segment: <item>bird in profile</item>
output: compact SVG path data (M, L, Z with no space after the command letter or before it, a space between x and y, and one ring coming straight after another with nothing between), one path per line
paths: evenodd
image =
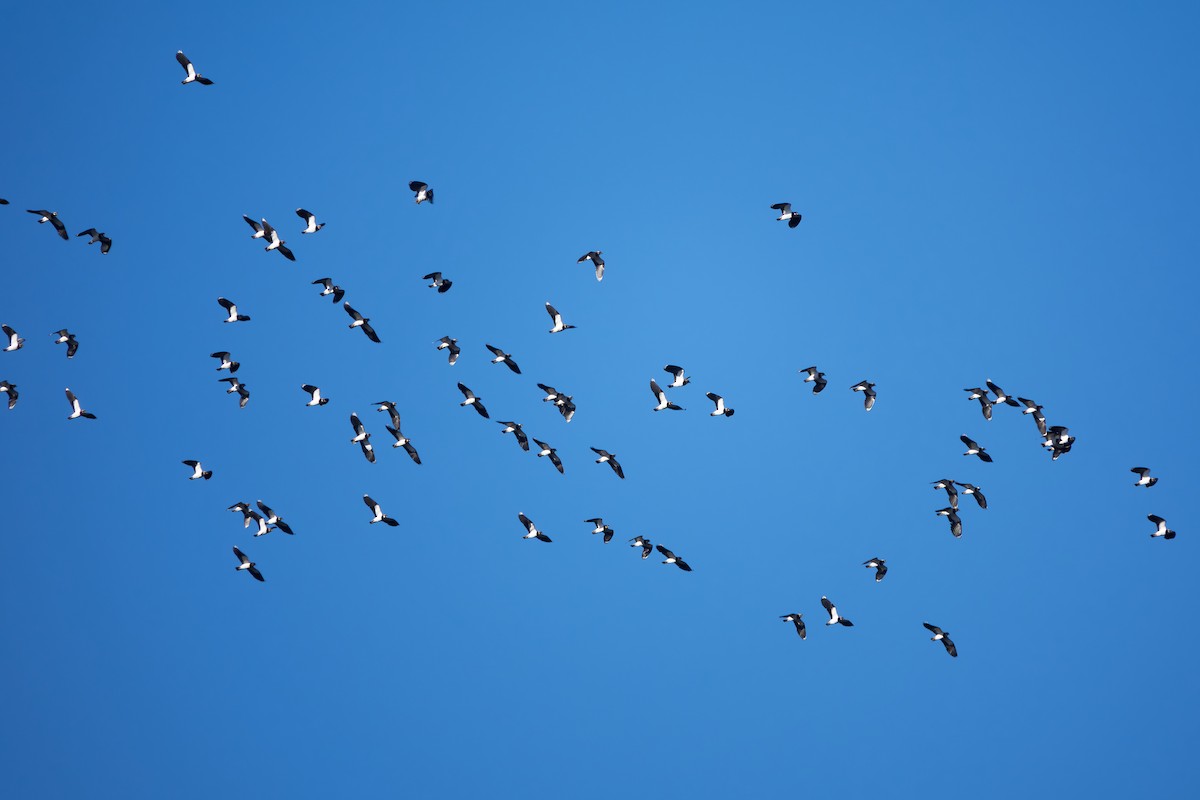
M291 261L295 261L294 255L290 249L286 247L286 241L281 239L277 231L263 218L261 224L265 240L268 241L268 245L264 248L266 251L277 250L286 258Z
M528 437L523 431L520 423L509 421L501 421L497 423L504 426L501 431L502 434L513 433L515 436L521 449L525 451L529 451Z
M70 333L67 329L62 329L52 334L56 337L55 344L67 344L66 356L69 360L74 357L79 347L79 344L74 334Z
M595 274L597 281L601 281L603 277L605 267L605 263L601 255L602 251L594 250L586 253L577 260L577 263L582 263L586 261L591 261L595 269Z
M318 406L322 406L329 403L330 398L326 397L322 397L319 387L304 383L301 387L302 390L310 395L310 400L305 404L307 407Z
M988 506L986 498L978 486L968 483L958 483L959 486L963 487L963 493L974 498L980 508L986 510Z
M663 564L673 564L683 571L691 572L692 568L682 558L678 557L670 550L660 544L655 546L660 554L664 556Z
M655 380L651 379L650 384L650 388L658 404L651 410L658 411L669 409L672 410L684 410L682 407L668 400L665 391L661 389Z
M449 349L448 360L449 365L453 366L456 362L462 349L457 346L457 339L445 336L438 340L437 347L439 351Z
M258 581L265 582L263 575L257 568L255 562L250 561L248 557L237 547L233 545L233 552L235 556L239 561L239 565L234 569L237 571L246 571Z
M1018 407L1017 400L1007 395L1002 389L988 378L986 385L992 392L995 396L994 403L998 405L1002 403L1014 407Z
M483 418L490 418L486 409L478 397L467 387L460 382L456 385L465 398L460 404L460 407L465 406L472 406Z
M531 539L535 538L539 540L547 543L553 540L543 532L538 530L533 522L523 513L519 513L519 520L525 528L527 532L522 538L527 539Z
M884 559L873 558L863 562L863 566L869 568L874 568L876 571L875 578L875 582L881 582L887 573L887 569Z
M948 479L941 479L932 483L934 490L945 490L948 496L951 508L958 509L958 493L955 487L955 481Z
M1044 438L1047 433L1046 419L1043 413L1043 406L1039 405L1034 401L1027 398L1018 398L1019 402L1026 406L1021 415L1032 415L1039 432Z
M555 448L540 440L534 438L533 441L539 447L538 457L548 457L550 461L559 473L563 475L563 466Z
M828 613L830 618L825 625L831 625L838 624L848 627L853 627L853 623L848 619L839 615L836 606L824 595L821 599L821 603Z
M1167 528L1165 519L1153 514L1149 514L1146 518L1156 525L1156 530L1150 534L1151 538L1161 537L1167 540L1172 539L1176 537L1176 532Z
M994 459L985 451L987 450L965 435L960 435L960 439L967 448L966 452L963 453L964 456L974 455L984 462L991 463Z
M399 525L398 521L383 512L381 506L368 495L364 493L363 500L366 505L372 512L374 516L370 521L370 525L381 522L389 526L394 527Z
M210 480L213 474L211 470L204 471L200 461L195 460L183 460L181 463L192 468L193 474L189 476L189 480Z
M485 343L486 348L495 356L490 363L504 363L510 370L516 374L521 374L521 370L510 354L501 349Z
M436 288L438 293L445 293L452 287L453 283L451 280L444 278L442 272L433 272L424 276L423 280L430 280L429 288Z
M15 330L8 325L0 325L0 330L3 330L4 335L7 340L7 345L2 349L6 352L12 352L21 349L24 345L25 339L19 336Z
M343 307L347 314L352 318L352 322L347 326L350 328L361 328L365 335L372 341L376 343L380 343L380 339L370 323L370 318L363 317L359 312L352 308L348 302L344 302Z
M17 389L17 385L13 384L6 380L0 380L0 392L4 392L7 396L8 409L12 410L15 406L18 400L19 396Z
M800 213L792 211L791 203L776 203L771 206L772 209L780 211L780 215L776 221L787 221L789 228L793 228L797 227L802 218Z
M245 384L241 383L237 377L220 378L218 382L226 382L231 385L226 391L227 395L236 392L239 396L239 408L245 408L249 400L250 394Z
M213 81L208 78L201 75L197 72L192 63L181 50L176 53L176 59L186 72L186 77L181 83L184 85L194 82L204 85L212 85Z
M780 620L787 622L792 622L798 635L802 640L806 639L806 626L802 619L802 614L798 612L794 612L786 615L781 615Z
M317 223L316 217L313 213L302 208L298 208L295 213L306 223L306 227L300 232L303 234L309 234L317 232L325 226L325 223Z
M669 364L664 366L663 370L672 375L672 381L667 388L680 388L690 383L690 377L685 376L684 368L676 365Z
M1130 471L1140 476L1133 486L1138 486L1149 487L1153 486L1158 482L1158 478L1149 476L1150 469L1143 467L1134 467Z
M874 406L876 398L876 393L874 389L875 384L864 380L850 387L852 391L864 393L864 407L866 411L870 411Z
M70 240L64 223L58 217L57 212L53 212L46 210L27 210L28 213L34 214L39 216L38 224L43 224L47 222L51 223L54 228L63 240Z
M936 626L926 622L922 624L935 635L931 636L931 641L940 641L943 645L948 653L952 657L957 657L957 651L954 643L949 637L948 633Z
M70 389L66 387L65 392L66 398L73 411L67 419L70 420L82 417L88 419L95 420L96 416L82 408L78 399Z
M556 333L575 328L577 326L565 324L560 313L547 301L545 307L547 312L551 317L553 322L553 326L548 333Z
M99 231L93 227L76 234L76 237L87 236L91 237L87 244L90 245L100 242L101 246L100 251L102 255L108 254L111 248L112 242L111 238L104 233Z
M274 526L288 535L294 535L293 531L287 523L273 510L260 500L256 500L256 504L261 511L265 518L265 524Z
M606 543L610 542L614 535L614 530L609 526L605 524L602 518L591 518L583 521L593 525L592 535L603 534L603 542Z
M710 416L716 417L721 416L730 417L734 415L734 409L726 407L725 402L723 397L711 392L707 392L706 395L715 405L714 411L710 412Z
M332 295L332 302L336 304L341 301L345 293L343 288L334 284L331 278L326 277L312 281L312 285L321 285L323 288L319 296L325 296Z
M963 390L969 393L968 400L978 400L981 405L981 411L985 419L989 421L992 419L992 409L993 405L987 394L987 390L978 387Z
M228 317L222 321L225 323L232 323L244 321L250 321L251 318L247 315L239 314L235 303L223 297L218 297L218 303L227 311Z
M962 526L961 519L954 508L948 507L935 511L935 514L947 517L950 523L951 534L956 538L962 537Z
M409 189L415 193L415 203L419 205L423 202L427 201L432 205L434 202L434 193L425 182L413 180L409 184Z
M227 351L219 351L211 354L211 357L220 360L220 365L215 369L219 371L228 369L232 373L236 373L240 367L240 362L231 360L231 354Z
M819 372L816 366L812 366L798 371L807 373L807 377L803 378L805 383L815 383L812 392L814 395L820 393L828 383L823 372Z
M650 540L641 535L639 535L629 540L631 547L642 548L641 559L646 560L653 551L653 546Z
M595 463L607 463L621 480L625 478L622 467L616 459L615 455L605 450L592 447L591 448L598 456Z

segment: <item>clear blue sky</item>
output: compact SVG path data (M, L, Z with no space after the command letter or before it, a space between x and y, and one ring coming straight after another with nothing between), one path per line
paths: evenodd
M124 4L120 11L71 2L7 8L0 205L0 319L29 339L23 351L0 354L0 377L20 386L18 408L0 411L2 452L0 793L10 797L673 797L1184 796L1194 789L1196 559L1194 368L1198 192L1195 4L798 3L736 9L709 3L503 4ZM1003 407L989 424L961 390L991 378L1078 435L1074 452L1051 464L1030 421ZM562 454L563 477L459 403L458 380ZM951 539L931 482L944 476L982 485L991 508L963 499L964 538ZM262 498L297 532L253 539L226 506ZM671 394L688 411L653 413L648 384L668 361L685 365L695 382ZM112 253L60 240L23 210L58 210L72 234L94 225L114 238ZM383 337L374 346L309 281L331 275ZM372 401L395 399L424 465L392 449ZM217 381L211 351L232 350L253 397L244 411ZM241 214L271 219L298 256L294 265L252 241ZM691 575L638 556L624 541L638 533L670 547L695 566ZM573 393L580 410L569 426L540 399L539 381ZM350 441L353 410L375 435L380 460L370 466ZM856 627L825 629L820 596L831 596ZM259 563L266 584L235 573L234 544ZM66 385L100 418L67 423ZM181 85L180 48L215 85ZM609 264L602 284L575 258L598 247ZM592 462L591 445L616 451L629 479ZM524 374L489 364L485 341L512 352ZM830 387L814 398L796 371L816 363ZM555 542L522 541L517 512L527 513ZM1164 515L1180 538L1151 541L1146 513ZM952 632L960 658L929 641L923 620ZM217 296L231 297L252 322L224 326ZM465 350L453 369L431 343L449 333ZM990 449L993 465L961 457L964 432ZM705 390L724 394L737 416L711 420ZM70 363L49 333L64 326L82 342ZM878 384L871 414L847 387L865 377ZM768 206L790 200L805 220L790 231ZM299 205L329 223L317 236L300 236ZM550 337L547 300L579 328ZM367 492L401 525L368 525ZM797 609L810 623L804 643L777 616ZM306 409L300 383L317 383L333 402ZM413 205L410 179L434 186L437 205ZM608 546L582 520L600 515L618 532ZM200 458L216 477L189 483L185 458ZM892 568L881 585L859 563L877 555ZM455 282L439 296L420 277L436 269ZM1162 478L1151 490L1132 487L1137 464Z

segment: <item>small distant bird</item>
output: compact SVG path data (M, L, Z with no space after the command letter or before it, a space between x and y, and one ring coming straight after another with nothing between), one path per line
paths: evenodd
M408 188L415 193L415 201L418 205L426 200L432 205L434 202L434 192L427 184L421 181L411 181Z
M386 430L396 439L392 447L402 447L414 462L418 465L422 463L418 452L412 444L410 439L402 435L398 424L394 427L390 425L385 425Z
M616 459L615 455L605 450L593 447L589 448L599 456L594 463L607 463L617 475L620 479L624 479L625 477L621 466Z
M383 513L381 506L368 495L364 494L362 499L366 505L372 512L375 516L370 520L370 524L382 522L394 528L399 525L398 521Z
M276 529L268 525L265 518L256 511L250 510L246 512L249 521L253 521L257 524L257 531L252 535L256 538L267 534Z
M260 500L256 500L256 504L265 517L265 524L274 526L288 535L294 535L293 531L287 523L274 511Z
M342 287L334 285L332 280L327 277L312 281L312 285L321 285L323 288L319 296L332 295L332 302L336 304L341 301L345 293Z
M268 252L272 250L277 250L286 258L291 261L295 261L294 255L290 249L286 247L286 241L281 239L277 231L263 218L261 221L264 237L269 243L264 249Z
M988 398L986 389L978 387L963 390L969 393L968 400L979 400L981 407L981 411L985 419L990 421L992 418L992 401Z
M577 263L582 263L586 261L591 261L594 266L597 281L601 281L603 277L605 267L605 263L601 255L602 251L595 250L587 252L577 260Z
M667 409L676 410L684 410L682 407L668 400L664 391L659 386L655 380L651 379L650 384L650 388L657 401L657 405L651 410L658 411Z
M445 293L452 287L453 283L451 280L443 278L442 272L433 272L424 276L423 280L430 280L429 288L436 288L438 293Z
M9 203L8 199L0 198L0 205L8 205Z
M228 317L222 322L231 323L243 321L251 321L249 316L238 313L236 305L231 301L223 297L218 297L218 303L227 311Z
M483 418L490 418L486 409L478 397L467 387L460 381L457 385L459 390L464 396L464 401L460 403L460 407L471 405Z
M308 211L302 208L298 208L295 213L306 223L306 227L300 232L303 234L309 234L317 232L325 226L325 223L317 223L315 215Z
M959 486L963 487L963 494L969 495L973 497L980 508L986 510L988 506L986 498L979 487L972 484L958 482Z
M660 544L655 547L665 559L662 564L673 564L682 570L690 572L692 569L683 559L678 557L670 550Z
M535 538L544 542L550 542L553 540L543 532L539 531L531 520L522 513L519 513L519 520L528 532L522 537L526 539L531 539Z
M593 518L584 521L595 526L591 532L593 535L598 534L603 534L603 542L606 543L610 542L614 535L614 530L609 526L604 523L602 518Z
M185 70L187 77L181 82L184 86L189 83L196 82L203 85L212 85L213 81L199 74L191 62L181 50L176 53L176 59ZM261 575L258 580L262 580Z
M1148 487L1154 486L1158 482L1158 478L1149 476L1150 469L1143 467L1134 467L1130 471L1140 476L1134 485Z
M852 391L864 393L864 407L866 411L870 411L875 403L876 397L876 393L874 389L875 384L864 380L850 387Z
M219 379L219 382L226 382L230 384L229 388L226 392L227 394L236 392L239 396L239 408L245 408L249 400L250 394L246 385L241 383L237 377L228 377Z
M73 358L79 348L79 344L74 334L70 333L67 329L62 329L52 334L56 337L55 344L67 344L66 357L69 359Z
M243 527L248 529L251 519L251 514L252 510L248 503L239 501L226 509L232 512L240 512L243 516Z
M792 211L790 203L779 203L771 205L771 209L780 211L780 216L776 219L779 221L787 221L789 228L795 228L800 222L802 218L800 213Z
M19 397L17 390L17 386L5 380L0 380L0 392L6 393L8 397L8 409L12 410L15 406Z
M211 354L212 358L220 359L221 364L215 369L219 371L227 369L232 373L236 373L240 366L240 362L231 360L231 354L227 351L219 351Z
M709 413L712 417L723 416L730 417L734 415L735 411L731 408L727 408L723 397L710 392L705 394L715 405L715 410Z
M987 387L992 391L995 396L994 404L998 404L1002 403L1014 407L1018 406L1018 401L1009 396L999 387L989 379L986 382Z
M953 509L957 510L958 506L958 493L955 487L955 481L948 479L941 479L932 483L934 490L946 490L950 504Z
M82 409L79 401L70 389L66 387L65 392L66 398L73 411L68 418L68 420L75 419L80 417L95 420L97 416L87 411ZM10 408L13 401L10 394Z
M27 210L27 212L40 216L39 224L50 222L63 240L70 240L65 226L58 217L57 212L52 212L45 210Z
M1068 427L1060 426L1051 426L1046 434L1042 446L1049 449L1052 455L1052 460L1056 460L1062 455L1069 452L1072 448L1075 441L1075 437L1069 435Z
M1019 402L1027 406L1022 412L1023 415L1032 415L1034 419L1040 434L1045 437L1047 431L1046 424L1046 419L1043 413L1043 406L1036 404L1034 401L1027 398L1018 398Z
M922 624L935 635L931 636L931 641L941 641L947 651L951 657L957 657L957 651L955 645L946 632L936 626L926 622Z
M24 345L25 339L20 337L15 330L6 324L0 326L9 343L4 348L4 352L11 352L21 349Z
M1159 516L1151 514L1146 518L1156 525L1156 530L1150 534L1151 538L1161 537L1168 540L1172 539L1176 537L1176 532L1167 528L1165 519Z
M685 376L683 367L669 364L664 366L664 370L673 376L673 379L667 388L680 388L690 383L690 377Z
M653 551L653 546L650 540L647 539L643 536L639 535L629 540L631 543L631 547L638 547L642 548L641 558L645 561Z
M348 328L361 328L366 336L372 341L376 343L380 343L380 339L370 323L370 318L366 318L350 306L348 302L344 302L343 307L347 314L354 320L349 324Z
M821 597L821 603L828 613L830 618L825 625L839 624L848 627L853 627L853 623L847 618L840 616L835 606L826 596Z
M520 447L525 451L529 450L528 436L523 432L521 424L509 421L501 421L497 423L504 426L501 432L503 434L514 433Z
M967 452L963 453L964 456L975 455L984 462L991 463L994 459L985 451L987 450L976 443L976 442L965 435L961 435L960 439L967 448Z
M85 236L91 236L90 241L86 244L90 245L99 242L101 245L100 251L102 255L109 253L113 241L104 233L99 231L95 228L90 228L77 234L76 237Z
M262 225L257 221L247 215L243 215L243 218L252 229L254 232L251 237L253 239L264 239L266 236Z
M260 571L256 568L256 563L251 561L238 547L234 546L232 551L239 561L239 566L234 569L237 571L247 571L257 580L261 582L266 582Z
M568 325L564 323L561 315L549 302L545 302L545 307L547 312L551 317L553 322L553 326L549 333L556 333L577 327L573 325Z
M350 419L354 435L350 441L352 443L361 443L368 440L371 434L366 431L365 427L355 412L351 412Z
M543 402L554 402L556 403L564 396L554 388L544 384L536 384L542 391L546 392L546 396L543 398Z
M322 397L320 391L319 387L309 384L305 384L300 387L303 391L308 393L311 397L310 401L305 404L307 407L318 406L322 406L326 404L331 400L327 397Z
M563 466L555 448L544 442L534 438L533 441L539 447L538 457L548 457L550 461L560 474L563 474Z
M521 374L520 368L512 358L511 354L489 344L485 344L486 348L496 357L491 360L491 363L504 363L510 370L516 374Z
M807 377L803 380L807 383L811 382L815 384L812 391L813 394L818 394L825 388L828 382L825 378L825 373L819 372L815 366L812 366L798 371L807 373Z
M568 395L561 398L554 404L566 423L570 423L576 411L576 406L573 402L573 396Z
M863 562L863 566L876 569L875 582L881 582L887 573L887 569L884 559L873 558Z
M935 514L947 517L950 523L951 531L952 535L956 538L962 537L962 524L959 516L954 508L948 507L935 511Z
M445 349L449 349L449 355L448 362L451 366L455 364L462 349L456 345L457 339L445 336L438 340L437 348L439 351Z
M387 412L394 427L399 428L401 423L401 418L395 403L391 401L379 401L372 404L377 406L377 412Z
M199 461L195 460L183 460L181 463L193 469L193 474L189 476L189 480L196 480L200 479L207 480L211 479L213 473L211 470L205 471Z
M802 619L802 614L798 612L794 612L786 615L781 615L780 619L786 622L793 622L797 633L802 640L806 639L806 626Z

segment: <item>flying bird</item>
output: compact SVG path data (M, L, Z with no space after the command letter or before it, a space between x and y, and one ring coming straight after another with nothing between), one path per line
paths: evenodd
M1172 539L1176 537L1176 532L1168 529L1164 518L1150 513L1146 518L1156 525L1156 530L1150 534L1151 538L1161 537L1168 540Z
M488 412L478 397L460 381L457 385L459 390L463 394L465 399L460 403L460 407L470 405L484 418L489 418Z
M660 544L655 547L665 559L662 564L673 564L684 571L691 572L692 568L681 558L678 557L671 551Z
M1043 406L1037 404L1034 401L1027 398L1018 398L1019 402L1027 407L1022 411L1022 415L1032 415L1039 432L1043 437L1047 435L1046 419L1043 413Z
M227 369L232 373L236 373L240 366L240 362L231 360L231 354L227 351L219 351L211 354L211 357L220 360L220 365L215 369L219 371Z
M587 252L577 260L577 263L582 263L586 261L591 261L594 266L597 281L601 281L603 277L605 267L605 263L601 255L602 251L595 250Z
M547 312L551 317L553 322L553 326L549 333L556 333L575 328L577 326L564 324L561 314L547 301L545 307Z
M418 205L426 200L432 205L434 202L434 192L427 184L421 181L411 181L408 188L415 193L415 201Z
M257 221L247 215L243 215L243 218L252 229L254 232L251 237L253 239L264 239L266 236L262 225Z
M727 408L723 397L709 391L706 395L715 405L715 410L709 413L712 417L723 416L730 417L734 415L735 411L731 408Z
M294 535L293 531L287 523L274 511L260 500L256 500L256 504L265 517L265 523L268 525L273 525L286 534L290 535Z
M315 215L308 211L302 208L298 208L295 213L306 223L306 227L300 232L303 234L309 234L317 232L325 226L325 223L317 223Z
M240 563L235 569L237 571L247 571L257 580L261 582L265 581L263 576L256 566L256 563L251 561L238 547L234 546L232 551Z
M109 253L112 244L112 240L105 233L97 231L97 228L90 228L77 234L76 237L87 236L91 237L87 244L90 245L100 242L101 246L100 251L102 255Z
M812 392L814 395L819 393L824 389L828 382L825 378L825 372L819 372L815 366L812 366L798 371L807 373L807 377L804 378L804 382L808 383L810 382L815 383Z
M864 380L850 387L852 391L864 393L864 409L869 412L873 408L876 398L876 393L874 389L875 384Z
M592 535L603 534L603 543L609 543L615 534L614 530L609 526L604 523L602 518L591 518L583 521L593 525Z
M781 615L780 619L786 622L793 622L797 633L802 640L806 639L806 626L802 619L802 614L798 612L794 612L786 615Z
M957 657L957 651L953 642L949 637L947 633L938 627L926 622L922 624L935 635L931 636L931 641L941 641L947 651L951 657Z
M291 261L295 261L294 255L290 249L286 247L286 241L281 239L277 231L263 218L261 221L264 237L269 243L264 249L268 252L272 250L277 250L286 258Z
M523 432L521 424L509 421L501 421L497 423L505 427L501 430L501 434L514 433L521 449L525 451L529 450L528 436Z
M979 387L974 387L969 389L963 389L970 394L967 400L979 400L981 407L981 411L985 419L989 421L992 419L992 409L993 405L987 394L987 390Z
M653 546L650 540L647 539L643 536L639 535L629 540L631 542L630 546L642 548L641 558L645 561L653 551Z
M228 317L222 322L231 323L243 321L250 321L251 318L247 315L239 314L236 305L231 301L223 297L218 297L218 303L226 310Z
M323 406L329 402L330 398L321 396L319 387L308 384L304 384L300 387L303 391L308 393L311 397L310 401L305 404L307 407L318 406Z
M247 524L251 521L255 522L257 527L256 532L252 535L256 538L267 534L276 529L268 525L265 518L259 512L252 510L248 510L245 515Z
M556 449L544 442L534 438L533 441L539 447L538 457L548 457L550 461L560 474L563 474L563 468L561 460L557 454Z
M590 448L599 456L594 463L607 463L621 480L625 478L622 467L616 459L615 455L605 450L592 447Z
M21 349L24 345L25 339L19 336L15 330L6 324L0 326L9 343L4 348L4 352L11 352Z
M79 344L74 334L70 333L67 329L62 329L52 334L56 337L55 344L67 344L66 356L69 360L74 357L79 347Z
M456 362L462 349L456 345L457 339L445 336L438 340L437 350L449 349L449 355L448 362L452 367Z
M948 507L935 511L935 514L947 517L950 523L951 534L956 538L962 537L962 522L955 508Z
M486 348L496 357L491 360L491 363L503 363L513 372L517 374L521 374L520 368L512 358L511 354L489 344L485 344Z
M684 368L676 365L669 364L664 366L663 370L672 375L673 379L667 388L679 388L689 384L691 379L684 374Z
M345 293L342 287L334 285L332 280L327 277L312 281L312 285L321 285L323 288L319 296L332 295L332 302L336 304L341 301Z
M992 392L995 396L994 404L998 404L1002 403L1014 407L1018 406L1017 400L1009 396L999 387L988 378L986 385Z
M957 510L958 506L958 493L955 487L955 481L948 479L941 479L932 483L934 490L945 490L948 496L951 508Z
M453 283L451 280L443 278L442 272L433 272L424 276L423 280L430 280L429 288L436 288L438 293L445 293L452 287Z
M659 386L655 380L651 379L650 384L650 388L657 401L657 405L651 410L658 411L667 409L676 410L684 410L682 407L668 400L664 391Z
M344 302L343 307L346 312L353 320L348 327L353 328L359 327L370 340L378 344L381 341L372 326L369 323L371 318L366 318L350 306L348 302Z
M371 510L374 515L373 519L370 520L370 524L382 522L394 528L399 525L398 521L383 513L381 506L366 494L363 494L363 500L367 507Z
M835 606L826 596L821 597L821 603L828 613L830 618L825 625L830 625L839 624L848 627L853 627L853 623L847 618L840 616Z
M985 451L987 450L976 443L976 442L965 435L961 435L960 439L967 448L967 452L963 453L964 456L975 455L984 462L991 463L994 459Z
M239 396L239 408L245 408L249 400L250 394L246 385L241 383L237 377L220 378L218 382L227 382L231 386L225 391L228 394L236 392Z
M352 443L361 443L367 441L370 437L370 433L366 431L365 427L355 412L351 412L350 419L355 436L349 441Z
M398 422L395 427L389 425L385 425L386 430L397 440L393 444L393 448L402 447L414 462L418 465L422 463L418 452L412 444L410 439L402 435Z
M189 480L196 480L200 479L207 480L211 479L213 472L210 470L203 470L201 463L196 460L183 460L181 463L192 468L193 474L189 476Z
M875 582L881 582L887 573L888 570L883 559L873 558L863 562L863 566L870 568L876 569Z
M242 513L243 517L244 528L248 528L251 520L251 514L252 510L248 503L239 501L226 509L232 512L238 512Z
M27 210L28 213L34 214L39 216L39 224L50 222L63 240L70 240L65 226L58 216L57 212L52 212L45 210Z
M980 508L986 510L988 506L986 498L979 487L972 484L959 482L958 485L963 487L963 493L972 496L975 500Z
M194 82L204 85L212 85L213 81L199 74L194 67L192 63L185 55L181 49L176 55L176 59L185 70L186 74L186 78L181 82L184 85ZM258 580L262 580L260 576Z
M573 402L573 396L565 396L555 403L555 406L567 423L570 423L576 411L576 406Z
M519 520L528 532L522 537L526 539L531 539L535 538L544 542L550 542L553 540L543 532L538 530L533 522L526 516L522 513L519 513Z
M776 221L787 221L789 228L793 228L797 227L802 218L800 213L792 211L790 203L779 203L771 205L771 209L780 211L780 215Z
M82 408L79 401L70 389L65 389L66 398L73 411L68 418L68 420L75 419L81 417L94 420L96 416ZM10 405L12 403L10 395Z
M1148 487L1154 486L1158 482L1158 478L1149 476L1150 469L1143 467L1134 467L1130 471L1140 476L1134 485Z
M1068 427L1060 426L1051 426L1046 434L1042 446L1049 449L1052 455L1052 460L1056 460L1062 455L1069 452L1072 448L1075 441L1075 437L1069 435Z
M0 380L0 392L6 393L8 400L8 409L12 410L15 406L19 397L17 390L17 386L5 380Z

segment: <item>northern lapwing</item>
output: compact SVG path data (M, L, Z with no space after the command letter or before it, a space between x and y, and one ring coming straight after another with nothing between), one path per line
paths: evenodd
M26 339L19 336L15 330L6 324L0 326L0 330L3 330L4 335L7 340L7 345L2 349L6 352L12 352L23 348Z
M240 366L240 362L231 360L231 354L227 351L219 351L211 354L211 357L220 360L220 365L215 369L219 371L228 369L232 373L236 373Z
M509 421L499 421L498 424L504 426L501 431L502 434L513 433L515 436L521 449L525 451L529 451L528 437L523 431L520 423Z
M287 523L274 511L261 500L257 500L256 504L265 518L265 523L269 525L273 525L280 530L289 535L294 535L293 531Z
M51 334L56 337L55 344L67 344L66 357L69 359L73 358L78 350L79 344L74 334L70 333L67 329L62 329Z
M616 459L615 455L605 450L592 447L591 448L598 456L595 463L607 463L621 480L625 478L622 467Z
M657 412L665 409L676 410L684 410L681 406L668 400L665 391L661 389L655 380L651 379L650 384L650 388L657 402L656 406L652 410Z
M322 397L319 387L308 384L304 384L299 388L310 395L310 400L306 403L306 407L321 406L328 404L331 398L326 397Z
M719 417L719 416L732 417L735 412L733 408L727 408L723 397L711 392L707 392L706 395L715 405L714 411L710 412L710 416Z
M525 528L527 532L522 538L527 539L531 539L535 538L544 542L550 542L553 540L543 532L537 529L534 523L523 513L519 513L519 520Z
M234 323L244 321L250 321L250 316L238 313L236 304L229 300L223 297L218 297L218 303L226 310L228 317L222 321L225 323Z
M457 339L445 336L438 340L437 347L438 351L446 349L449 350L448 359L449 365L453 366L456 362L462 349L457 346Z
M485 407L477 396L467 387L460 382L456 385L465 398L460 404L460 406L472 406L483 418L490 418L488 413Z
M1149 476L1150 469L1143 467L1134 467L1130 471L1140 476L1133 486L1138 486L1149 487L1153 486L1158 482L1158 478Z
M960 439L967 448L963 455L966 456L974 455L984 462L990 463L994 460L986 451L986 449L982 447L976 442L965 435L960 435Z
M263 576L256 566L256 563L251 561L238 547L234 546L233 553L240 563L235 569L237 571L246 571L257 580L261 582L265 581Z
M320 296L325 296L332 295L332 302L336 304L341 301L345 293L343 288L334 284L331 278L326 277L312 281L312 285L319 285L323 286Z
M594 535L599 534L603 534L603 542L606 543L610 542L616 532L609 526L605 524L602 518L591 518L583 521L593 525L593 530L590 532Z
M790 229L797 227L802 218L801 214L792 210L790 203L776 203L771 206L772 209L780 212L780 216L777 217L777 221L786 221Z
M595 269L595 274L597 281L601 281L603 277L605 268L605 262L601 255L602 251L594 250L586 253L577 260L577 263L582 263L586 261L591 261Z
M1161 537L1168 540L1172 539L1176 537L1176 532L1167 528L1165 519L1153 514L1149 514L1146 518L1156 525L1156 530L1150 534L1151 538Z
M826 386L828 382L825 377L825 373L818 371L817 367L812 366L798 371L808 373L804 380L807 383L814 383L812 391L814 395L820 393Z
M50 222L62 240L69 240L69 235L64 224L58 217L57 212L53 212L46 210L27 210L28 213L34 214L39 216L38 224L42 224Z
M399 525L398 521L383 512L381 506L368 495L364 493L363 498L364 503L372 512L374 516L370 521L370 525L381 522L394 528Z
M559 473L563 475L563 466L555 448L540 440L534 438L533 441L539 447L538 457L548 457L550 461Z
M682 558L678 557L670 550L660 544L655 546L660 554L664 556L663 564L673 564L683 571L691 572L692 568Z
M361 328L364 334L372 341L376 343L380 343L380 339L370 323L370 318L363 317L359 312L352 308L348 302L344 302L343 307L346 312L353 320L348 326L350 328Z
M296 261L295 257L291 250L286 247L286 241L281 239L278 233L265 219L261 219L261 223L265 239L269 244L264 248L266 251L277 250L286 258L291 261Z
M189 476L189 480L210 480L213 474L211 470L204 471L200 461L195 460L183 460L181 463L192 468L193 472L191 476Z
M853 622L839 614L836 607L826 596L821 597L821 603L831 618L825 624L830 625L838 624L848 627L853 627Z
M99 242L101 245L100 251L103 256L110 252L112 241L105 233L99 231L95 228L90 228L77 234L76 237L89 236L91 240L86 244L91 245Z
M642 548L641 559L645 560L650 556L654 549L650 540L641 535L639 535L629 540L631 547Z
M186 77L181 83L184 85L194 82L204 85L213 85L212 80L199 74L192 63L181 50L176 53L176 59L186 72ZM263 580L260 576L258 580Z
M95 420L96 416L82 408L78 399L70 389L66 387L65 392L66 398L73 411L67 419L70 420L82 417L88 419Z
M303 234L309 234L317 232L325 226L325 223L317 223L315 215L311 212L302 208L298 208L295 213L306 223L306 227L300 232Z
M491 361L491 363L504 363L510 370L516 374L521 374L521 370L510 354L502 350L489 344L484 345L495 357Z
M792 622L798 635L802 640L806 639L806 627L803 621L801 612L794 612L786 615L781 615L780 620L787 622Z
M11 383L6 380L0 380L0 392L4 392L7 396L8 409L12 410L15 406L19 397L16 385Z
M981 509L987 510L987 500L979 487L974 484L957 482L957 484L963 488L963 494L969 495L973 497Z
M454 283L449 279L444 278L442 272L433 272L424 276L423 280L430 280L429 288L436 288L438 293L447 293Z
M850 387L852 391L864 393L864 409L869 412L873 408L876 398L876 393L874 389L875 384L864 380Z
M575 328L577 326L565 324L561 315L549 302L545 302L545 307L553 322L553 326L548 333L556 333Z
M888 569L884 560L877 558L873 558L863 562L863 566L869 568L874 568L876 571L875 578L875 582L881 582L887 573Z
M947 633L938 627L926 622L922 624L933 634L930 641L940 641L943 645L951 657L957 657L957 651L955 645Z
M409 189L415 193L415 203L419 205L423 202L427 201L432 205L434 202L434 193L425 182L413 180L409 184Z
M956 538L962 537L962 522L955 508L948 507L935 511L936 515L947 517L950 523L950 528L952 535Z
M668 388L679 388L685 386L690 383L690 377L686 376L684 368L676 365L669 364L664 366L663 370L672 375L672 382L668 384Z

